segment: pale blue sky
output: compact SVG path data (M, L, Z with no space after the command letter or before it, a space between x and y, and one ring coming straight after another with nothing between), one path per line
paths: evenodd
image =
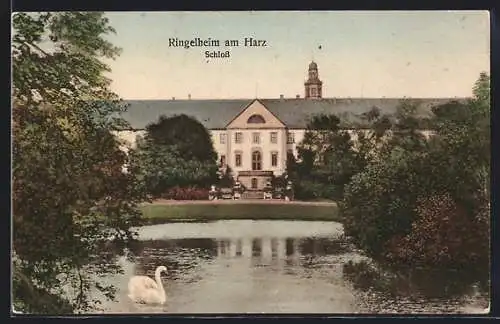
M481 71L489 71L490 34L489 29L489 15L487 11L353 12L116 12L107 14L117 34L109 37L115 45L122 47L123 53L116 61L110 62L113 90L126 99L152 99L187 98L189 93L193 99L218 98L277 98L282 94L288 97L303 96L308 64L313 58L318 64L320 77L324 83L323 97L450 97L471 95L471 87ZM248 37L267 40L269 46L265 48L233 48L229 59L206 59L204 55L205 48L168 48L169 37L188 39L196 37L224 40Z

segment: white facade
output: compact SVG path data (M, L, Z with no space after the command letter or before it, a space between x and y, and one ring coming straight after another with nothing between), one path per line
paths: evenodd
M304 137L305 129L287 129L285 125L267 110L259 101L256 100L230 122L225 129L215 129L209 130L214 148L218 156L218 162L224 166L229 166L236 176L241 171L272 171L276 177L286 172L287 153L292 153L297 157L297 147ZM144 136L145 130L138 131L123 131L115 133L122 142L122 149L126 151L136 147L138 137Z
M276 175L280 175L284 173L286 169L287 154L291 150L296 157L297 153L297 144L302 140L305 130L289 130L281 128L257 129L233 128L234 129L216 130L211 130L212 142L217 153L219 163L229 166L235 172L249 170L253 170L255 166L252 165L252 154L256 151L260 152L261 158L261 165L259 169L267 171L272 171ZM293 134L294 142L288 144L288 134Z
M218 156L218 162L222 164L230 167L236 175L240 171L253 170L252 159L253 152L258 151L261 155L261 161L260 170L267 171L272 171L277 177L286 171L287 154L292 152L297 159L298 155L298 146L303 139L306 131L305 129L267 128L255 128L251 129L243 128L231 128L220 130L209 130L214 148ZM131 148L135 148L137 144L137 139L144 136L145 131L142 130L138 131L123 131L115 133L122 142L122 149L126 152ZM353 140L356 141L357 135L355 130L348 130ZM421 131L427 138L432 135L432 131Z

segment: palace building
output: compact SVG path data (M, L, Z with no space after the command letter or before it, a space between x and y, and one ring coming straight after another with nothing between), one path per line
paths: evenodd
M297 97L291 99L281 96L275 99L226 99L195 100L190 98L182 100L173 98L169 100L136 100L128 101L129 105L128 111L122 115L131 124L131 129L119 132L118 136L130 147L134 147L138 137L144 135L144 129L149 123L157 121L161 115L170 116L184 114L195 118L209 130L221 165L230 167L235 177L249 190L261 190L272 175L281 175L286 169L287 154L297 155L297 146L302 140L309 120L316 114L336 114L347 120L356 121L364 113L375 107L383 113L390 114L394 113L402 98L323 98L322 82L319 75L318 66L314 61L309 64L307 79L304 83L304 98ZM445 103L456 98L412 99L418 103L419 113L424 115L429 113L432 106Z

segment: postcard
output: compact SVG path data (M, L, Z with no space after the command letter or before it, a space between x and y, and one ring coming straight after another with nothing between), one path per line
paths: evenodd
M13 314L63 315L74 314L322 314L326 316L356 316L360 314L484 314L489 312L490 286L490 17L487 11L231 11L225 12L44 12L12 14L12 120L13 124L12 295Z

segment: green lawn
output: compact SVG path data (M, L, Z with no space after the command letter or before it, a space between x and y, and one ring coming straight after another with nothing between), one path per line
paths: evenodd
M155 224L173 222L192 222L222 220L247 219L260 220L305 220L328 221L339 221L338 209L335 205L325 206L281 204L279 205L261 204L252 204L208 204L202 205L198 204L188 205L169 205L163 204L142 206L143 215L143 219L146 224Z

